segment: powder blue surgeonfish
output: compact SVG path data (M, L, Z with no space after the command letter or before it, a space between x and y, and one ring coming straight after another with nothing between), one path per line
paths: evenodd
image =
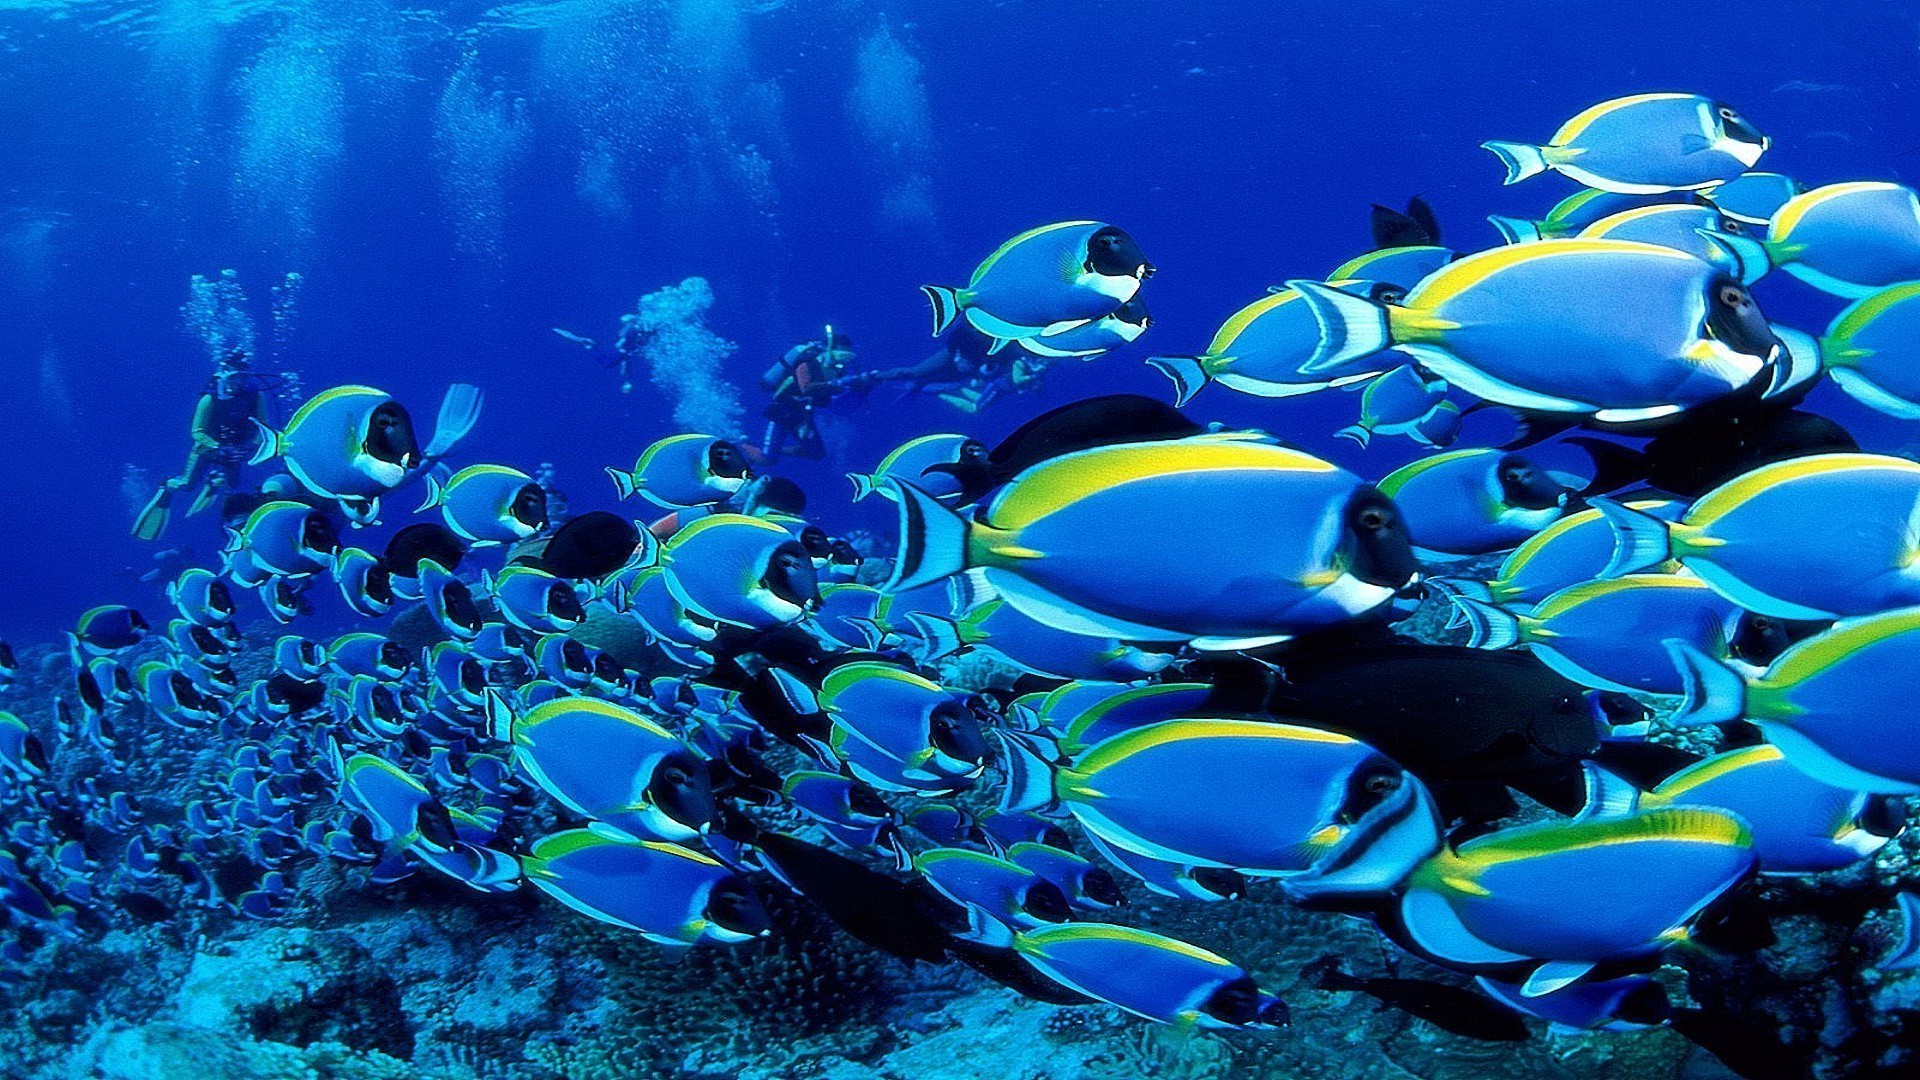
M1662 204L1628 210L1602 219L1588 226L1577 234L1579 238L1625 240L1652 244L1686 252L1735 277L1742 271L1741 261L1732 248L1708 233L1721 233L1737 236L1746 235L1747 226L1725 217L1713 206L1681 204Z
M898 834L898 815L867 785L839 774L808 770L789 773L782 785L782 794L795 808L820 825L836 840L857 851L871 851L884 847L894 852L897 860L904 865L912 860Z
M473 465L456 472L443 484L433 477L427 479L427 496L417 511L439 508L448 528L475 547L496 546L523 540L541 531L548 524L546 494L530 476L518 470L498 465Z
M1628 194L1706 189L1732 180L1753 167L1771 143L1730 106L1699 95L1674 93L1650 93L1617 98L1590 107L1566 122L1544 146L1495 140L1482 144L1506 164L1508 185L1549 170L1556 171L1590 188Z
M706 767L678 737L636 712L597 698L575 697L553 699L518 714L499 692L488 691L486 707L489 729L495 739L511 746L514 764L545 791L571 810L638 839L687 840L704 830L716 814Z
M511 891L519 886L520 870L515 857L483 846L494 831L483 819L444 807L419 781L391 763L367 753L343 759L336 744L332 749L339 778L338 796L340 803L366 817L375 839L476 890L487 892Z
M938 337L962 312L973 327L994 338L1004 340L1054 335L1105 317L1134 296L1143 281L1156 271L1132 237L1120 228L1096 221L1070 221L1041 226L1014 236L979 265L965 289L923 285L933 311L933 334Z
M1174 661L1173 651L1152 651L1108 637L1096 637L1064 631L1026 615L984 587L975 592L976 601L954 621L922 612L907 616L926 644L925 656L942 657L964 648L984 651L1027 672L1054 678L1130 682L1153 676Z
M88 610L81 615L70 637L72 650L76 657L111 655L133 647L145 639L151 630L150 624L138 610L124 605L101 605ZM76 658L76 665L82 662Z
M1380 480L1379 490L1401 510L1415 548L1455 556L1483 554L1511 549L1560 518L1584 482L1538 467L1524 456L1495 449L1472 448L1421 457Z
M1751 281L1778 267L1822 291L1855 300L1896 284L1920 278L1920 194L1903 185L1880 182L1830 184L1790 198L1773 216L1764 239L1745 235L1719 236L1743 263L1743 278Z
M1914 514L1920 503L1920 464L1898 457L1854 453L1813 455L1762 466L1721 485L1698 499L1677 522L1668 522L1604 499L1592 500L1616 529L1616 554L1604 573L1615 576L1674 559L1744 609L1782 619L1815 619L1867 614L1920 603L1920 540L1914 533Z
M1682 769L1645 792L1589 763L1589 803L1584 816L1604 816L1669 806L1707 806L1734 814L1749 826L1760 871L1767 874L1806 874L1838 869L1868 858L1904 829L1906 810L1895 798L1833 787L1795 768L1778 745L1759 744L1720 753Z
M1706 198L1727 218L1752 226L1766 226L1784 205L1803 191L1797 181L1779 173L1757 171L1749 172L1703 193Z
M909 440L888 453L870 473L848 473L854 489L854 501L859 501L874 493L891 500L897 496L889 480L906 480L933 497L948 501L959 496L962 484L947 466L980 467L987 463L988 447L970 436L957 434L932 434Z
M1010 944L1016 931L1065 922L1071 916L1067 896L1048 879L1014 862L984 853L958 848L938 848L919 853L913 859L913 870L935 890L967 911L970 925L969 939L1000 947Z
M1826 370L1843 390L1860 402L1887 414L1906 420L1920 419L1920 282L1907 282L1876 292L1852 304L1838 315L1820 340L1819 352Z
M1026 352L1048 360L1063 359L1092 360L1138 339L1151 324L1151 317L1141 299L1137 295L1106 316L1083 325L1048 336L1017 339L1018 346Z
M1146 362L1174 382L1177 406L1185 404L1208 383L1217 382L1235 391L1261 397L1293 397L1365 380L1404 364L1405 356L1388 352L1350 356L1339 364L1311 371L1304 366L1312 359L1319 334L1318 324L1296 288L1281 288L1240 309L1220 327L1205 350L1197 355L1165 355L1149 357ZM1342 278L1332 287L1366 296L1399 297L1405 290Z
M1007 860L1042 877L1057 887L1074 910L1107 910L1126 902L1116 882L1107 871L1075 853L1043 843L1027 841L1011 845L1003 855Z
M1404 436L1423 446L1443 447L1453 443L1461 426L1461 409L1445 399L1449 388L1445 381L1428 376L1412 365L1403 365L1367 383L1361 393L1359 418L1356 423L1335 432L1336 436L1351 439L1365 449L1375 435Z
M1749 675L1676 640L1670 647L1686 679L1686 700L1673 722L1685 726L1745 719L1758 725L1768 741L1779 747L1793 766L1828 785L1849 790L1902 795L1920 794L1920 716L1912 707L1910 686L1890 673L1909 671L1920 661L1920 608L1907 608L1841 622L1788 648L1759 677Z
M939 790L967 784L983 772L988 748L976 717L963 700L917 674L882 662L864 661L837 666L822 682L816 702L832 721L831 750L856 777L883 790Z
M1531 965L1522 994L1536 997L1580 980L1597 965L1649 957L1684 939L1700 914L1753 870L1755 861L1751 831L1737 818L1703 807L1675 807L1581 822L1550 822L1500 831L1471 839L1457 849L1443 849L1415 868L1399 898L1399 920L1412 944L1444 964L1468 966Z
M1561 517L1526 540L1507 557L1491 580L1484 582L1460 578L1434 578L1428 583L1445 595L1460 595L1502 606L1513 606L1528 609L1559 591L1600 577L1614 556L1615 531L1599 509L1587 508ZM1636 499L1623 505L1666 521L1676 519L1687 510L1687 503L1669 499ZM1677 569L1677 564L1661 563L1662 569Z
M1111 845L1167 862L1225 867L1256 876L1277 876L1306 870L1356 828L1401 785L1419 783L1378 752L1346 735L1294 725L1240 720L1176 719L1116 734L1079 754L1052 775L1054 797L1088 830Z
M1785 347L1739 280L1684 252L1642 242L1575 238L1514 245L1472 255L1450 264L1415 286L1399 304L1384 304L1315 282L1293 281L1320 326L1317 347L1301 366L1305 372L1340 371L1353 361L1392 346L1412 355L1424 369L1483 400L1530 410L1581 415L1612 424L1649 420L1723 397L1756 381L1769 390L1789 376Z
M535 842L521 861L528 881L569 907L598 920L637 931L654 943L686 947L702 940L733 943L763 936L771 930L771 921L752 887L726 866L708 856L674 844L603 835L590 828L552 834Z
M481 591L494 599L504 619L516 626L537 633L557 633L573 628L585 620L586 614L572 583L530 565L509 565L496 574L483 573Z
M1694 203L1696 196L1689 192L1665 192L1645 194L1626 194L1587 188L1561 200L1539 221L1496 215L1488 218L1509 244L1570 237L1597 221L1621 212L1645 206Z
M606 468L622 500L637 493L663 507L678 509L720 503L735 495L752 475L738 447L733 442L702 434L680 434L661 439L644 450L631 471Z
M48 771L49 759L43 745L23 721L10 712L0 711L0 769L16 778L29 780L45 777Z
M1014 937L1013 950L1042 974L1074 990L1149 1020L1186 1027L1225 1028L1260 1028L1287 1024L1287 1007L1237 965L1219 955L1180 940L1129 927L1097 923L1072 923L1027 930Z
M1662 641L1679 638L1709 655L1724 656L1742 611L1695 576L1648 574L1586 582L1553 594L1522 615L1467 597L1454 598L1470 630L1469 646L1494 649L1525 645L1549 667L1570 680L1594 689L1653 694L1679 694L1684 690L1682 679Z
M1187 641L1199 649L1241 649L1342 622L1380 607L1419 574L1393 503L1352 475L1315 457L1244 437L1206 437L1100 447L1053 458L1016 475L972 521L907 485L901 485L902 550L888 591L918 587L974 567L1015 609L1061 630L1128 641Z
M699 519L679 531L661 548L660 562L666 569L665 581L674 598L688 610L716 622L761 629L794 623L819 605L817 574L810 556L786 528L764 519L735 514L717 514Z
M250 464L260 464L279 456L289 473L306 489L323 498L340 502L357 521L378 518L378 497L400 483L422 458L409 413L400 403L380 389L357 385L330 388L302 404L281 432L257 424L262 438Z
M276 500L257 506L239 528L231 532L227 552L245 552L255 566L274 576L303 577L331 568L340 544L328 516L303 502Z
M225 582L212 572L195 566L184 571L166 587L167 598L184 619L201 626L226 626L233 622L235 611L232 595Z
M344 548L337 553L333 561L333 576L344 602L357 614L367 617L378 617L390 611L396 600L390 573L383 559L359 548Z

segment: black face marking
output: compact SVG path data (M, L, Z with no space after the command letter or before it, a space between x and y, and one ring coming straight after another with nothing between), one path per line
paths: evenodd
M717 440L708 448L707 459L707 470L711 476L727 478L747 478L750 471L744 456L734 443L724 440Z
M775 596L793 605L805 608L816 608L819 603L818 583L811 557L798 541L788 541L777 546L769 557L768 567L763 579L764 586Z
M1139 246L1129 234L1117 227L1107 226L1099 230L1088 240L1085 266L1090 272L1107 277L1132 277L1144 279L1153 275L1157 268L1147 260Z
M984 762L989 751L979 723L970 710L958 702L945 702L935 708L929 719L929 740L933 748L958 761L975 764Z
M690 829L699 829L710 823L717 813L707 768L690 753L682 751L668 755L657 764L647 787L648 801L670 819Z
M422 841L431 846L444 850L451 849L460 842L455 825L446 807L437 801L430 801L420 806L416 812L415 827Z
M1519 454L1506 454L1496 463L1496 475L1504 499L1509 505L1530 510L1547 509L1559 505L1566 490L1546 472L1536 467L1530 460Z
M336 552L341 547L336 532L326 516L318 512L312 512L307 515L302 525L301 542L303 547L310 551L328 553Z
M1730 277L1717 277L1708 287L1705 329L1707 335L1739 353L1764 359L1772 358L1782 347L1763 314L1745 287Z
M772 919L751 886L739 878L730 876L715 885L709 896L706 911L707 918L718 926L735 933L751 936L760 936L772 929Z
M550 616L561 621L576 623L585 620L585 613L578 596L571 585L565 581L557 581L549 586L547 598L547 609Z
M1028 885L1021 904L1022 910L1033 917L1049 923L1067 922L1071 915L1071 909L1066 897L1056 885L1044 880L1036 880Z
M364 451L377 460L406 467L412 465L418 458L419 450L409 412L397 402L388 401L375 408L369 418Z
M545 528L548 522L547 496L545 491L536 484L529 483L520 488L510 506L510 515L524 525L537 531Z
M1347 531L1351 540L1348 573L1360 581L1388 588L1400 588L1416 576L1422 568L1413 553L1410 534L1398 509L1391 500L1370 485L1362 485L1352 497L1344 511Z

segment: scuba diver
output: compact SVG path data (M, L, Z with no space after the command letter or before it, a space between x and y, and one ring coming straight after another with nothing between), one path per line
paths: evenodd
M904 383L908 393L932 392L949 405L965 413L975 413L1004 394L1029 390L1046 366L1046 359L1017 348L993 349L994 339L961 320L944 335L939 348L918 364L872 372L872 380Z
M825 447L814 412L845 393L864 391L877 379L877 372L849 372L854 356L849 338L827 325L822 339L795 345L761 376L760 385L773 397L764 414L769 423L760 446L758 464L770 465L786 454L814 461L825 456Z
M270 392L283 382L279 377L250 372L250 357L244 349L234 348L219 360L196 406L191 427L192 444L180 475L164 481L137 517L132 532L137 539L158 540L170 523L172 500L181 490L198 489L187 514L199 513L219 497L238 490L241 473L258 442L256 425L270 422Z

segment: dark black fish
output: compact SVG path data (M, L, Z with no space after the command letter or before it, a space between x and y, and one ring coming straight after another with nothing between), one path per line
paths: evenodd
M1573 766L1599 751L1603 725L1587 689L1562 677L1528 653L1402 642L1345 649L1330 649L1277 657L1261 712L1301 719L1354 735L1424 778L1511 781L1535 771Z
M557 529L539 557L540 565L548 572L562 578L598 580L625 566L634 554L640 541L638 527L626 518L608 511L592 511L573 518Z
M1844 427L1825 417L1793 409L1707 410L1697 415L1690 411L1656 433L1641 449L1584 435L1565 440L1581 447L1595 460L1597 475L1588 490L1597 493L1641 485L1692 498L1762 465L1815 454L1858 451L1859 445Z
M1404 212L1377 204L1373 204L1370 225L1375 249L1416 246L1437 246L1441 244L1441 230L1435 214L1423 197L1416 195L1409 199Z
M435 523L417 523L398 530L390 539L385 549L384 560L391 574L407 577L417 576L419 563L424 559L430 559L448 571L456 570L467 549L458 536L445 526Z
M1519 1015L1494 1000L1467 987L1423 979L1360 977L1343 972L1339 957L1328 954L1303 968L1301 975L1322 990L1357 991L1457 1035L1491 1042L1521 1042L1531 1037L1529 1029Z
M874 870L854 860L784 834L763 831L754 842L763 862L784 882L818 906L834 922L854 938L905 960L945 961L959 911L930 892Z
M949 472L961 482L961 502L970 502L1034 465L1076 451L1117 444L1176 439L1203 433L1207 428L1186 418L1168 403L1141 395L1122 394L1091 398L1051 410L1032 419L1006 437L988 455L986 463L960 462L930 467L929 471Z

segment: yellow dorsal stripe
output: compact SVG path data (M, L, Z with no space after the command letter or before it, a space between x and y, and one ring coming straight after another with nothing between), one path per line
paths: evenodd
M1298 293L1289 289L1268 295L1242 308L1227 320L1216 333L1207 350L1207 356L1223 356L1229 354L1233 343L1256 319L1279 307L1299 299Z
M1614 111L1646 102L1660 100L1685 99L1695 95L1669 92L1640 94L1614 99L1591 106L1567 121L1556 133L1547 145L1556 147L1565 146L1577 138L1597 119Z
M1786 241L1806 213L1832 199L1873 190L1899 190L1901 185L1883 182L1848 182L1828 185L1806 192L1789 199L1771 219L1768 235L1770 242Z
M1840 453L1809 456L1763 466L1724 484L1705 495L1689 510L1682 520L1689 526L1707 527L1730 511L1771 487L1809 477L1854 469L1877 468L1913 473L1920 478L1920 463L1884 455L1857 453Z
M1020 938L1015 938L1018 951L1044 955L1047 943L1054 940L1075 941L1108 941L1125 942L1162 949L1222 967L1234 967L1231 961L1217 954L1187 942L1130 927L1113 924L1079 923L1050 926L1028 931L1020 937L1026 939L1024 949L1019 946Z
M1542 601L1532 614L1535 619L1547 620L1599 598L1631 590L1659 587L1677 589L1708 590L1709 586L1701 579L1689 576L1653 574L1639 574L1582 583L1560 591Z
M598 715L637 727L664 739L673 740L675 736L650 720L628 709L597 698L581 696L555 699L541 704L528 711L515 722L515 730L523 731L567 713L582 712Z
M1888 310L1908 300L1920 295L1920 282L1909 282L1892 286L1859 300L1841 312L1828 331L1827 338L1842 342L1850 340Z
M1692 255L1673 249L1632 241L1591 238L1566 238L1511 245L1474 254L1443 267L1427 278L1408 295L1402 306L1429 312L1497 273L1536 259L1579 257L1600 254L1631 255L1697 261Z
M1238 470L1331 473L1338 468L1311 455L1265 443L1234 441L1179 440L1103 447L1066 455L1033 468L1016 479L991 507L989 529L1012 534L1051 514L1094 494L1128 482L1149 477Z
M1650 217L1679 213L1697 214L1702 208L1691 204L1681 203L1677 204L1659 204L1634 208L1611 215L1589 225L1578 235L1583 239L1605 239L1611 230Z
M312 413L322 406L344 397L357 396L371 396L385 399L389 397L385 392L373 387L358 385L350 385L330 388L304 403L289 420L285 430L292 431L305 421Z
M1806 640L1791 648L1776 661L1763 681L1770 687L1790 687L1848 658L1862 649L1891 637L1920 630L1920 608L1904 608L1881 614L1843 621L1826 631Z
M1780 761L1785 757L1776 745L1761 744L1719 754L1690 766L1669 777L1648 794L1662 801L1677 800L1690 791L1742 769L1762 763Z
M1241 720L1196 718L1166 721L1131 730L1106 739L1073 764L1075 773L1087 776L1143 751L1187 741L1203 739L1235 739L1343 745L1356 743L1355 739L1329 731L1284 724Z
M970 280L970 284L977 284L997 262L1016 247L1034 238L1056 230L1093 225L1098 223L1088 220L1079 220L1044 225L1022 232L1004 243L982 262Z

